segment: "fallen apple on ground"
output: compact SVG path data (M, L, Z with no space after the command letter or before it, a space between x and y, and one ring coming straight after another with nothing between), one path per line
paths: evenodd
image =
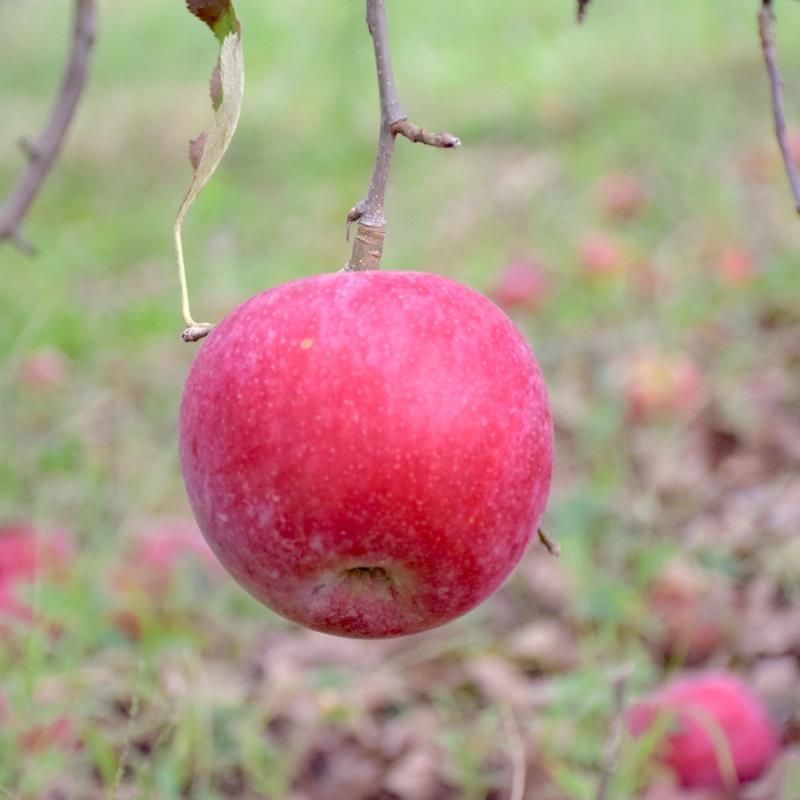
M671 355L658 350L645 348L629 355L623 369L624 375L623 379L628 419L633 422L642 422L656 417L688 419L702 407L706 394L705 382L700 366L686 354Z
M495 284L490 293L493 300L502 308L508 311L520 309L535 310L543 303L549 291L549 281L546 274L540 264L535 259L518 259L507 264L498 274Z
M50 579L65 568L71 548L69 535L64 531L57 531L53 534L45 533L32 524L25 522L0 523L0 626L8 617L24 622L33 621L33 611L19 595L25 586L35 583L38 579Z
M657 750L658 759L672 769L678 782L685 788L732 789L743 783L759 778L773 762L778 752L778 736L764 704L749 687L733 674L724 672L714 672L685 676L667 685L654 695L631 707L626 716L627 727L633 736L645 735L655 725L665 722L665 736Z
M453 281L433 274L371 271L328 274L288 283L260 294L236 309L214 329L196 358L186 384L181 410L180 452L187 491L199 526L224 566L252 594L279 613L313 629L353 637L387 637L413 633L440 625L470 610L497 589L518 562L537 529L549 493L554 435L544 381L529 347L507 317L485 297Z

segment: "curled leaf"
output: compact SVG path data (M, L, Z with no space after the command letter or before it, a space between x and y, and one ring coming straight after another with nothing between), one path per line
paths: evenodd
M197 170L203 155L207 134L206 132L203 132L194 139L190 140L189 153L190 162L194 170Z
M190 11L209 25L221 42L219 59L211 77L211 94L215 115L212 126L190 142L190 160L195 171L193 178L178 212L174 228L174 235L181 289L183 317L188 328L210 330L212 326L207 323L196 323L192 318L189 304L182 244L182 225L190 209L200 192L212 177L229 146L239 121L244 89L244 67L240 25L229 0L188 0L187 5Z

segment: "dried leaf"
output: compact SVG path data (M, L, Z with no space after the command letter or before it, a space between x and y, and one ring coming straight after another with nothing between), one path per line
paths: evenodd
M236 16L231 0L187 0L187 7L189 11L208 25L221 43L231 33L240 34L240 25Z
M209 25L221 43L219 59L211 78L211 96L215 111L215 118L210 128L190 143L190 159L195 169L195 173L177 216L174 231L175 245L180 277L184 320L189 328L198 327L191 316L188 299L181 232L184 220L195 200L215 172L230 144L239 121L244 89L244 68L241 35L241 29L230 0L188 0L187 5L190 11ZM210 327L203 323L200 327Z

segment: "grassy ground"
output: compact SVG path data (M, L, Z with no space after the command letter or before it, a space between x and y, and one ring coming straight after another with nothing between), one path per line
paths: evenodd
M183 345L169 229L189 175L185 144L209 119L206 83L215 43L178 1L133 3L104 3L92 84L61 161L25 227L40 252L34 259L0 248L0 518L70 531L74 551L59 575L26 589L36 620L6 628L0 650L0 686L6 705L0 730L0 787L11 798L504 798L526 762L528 798L594 798L612 714L611 674L622 664L633 666L631 696L686 666L730 666L771 692L784 728L785 759L756 797L793 800L800 796L798 664L800 660L800 482L800 280L800 233L771 136L766 87L750 1L729 0L723 13L713 2L597 2L584 29L573 26L570 4L561 0L507 0L500 6L464 0L456 8L415 0L389 4L398 83L414 120L460 134L464 148L443 154L400 143L390 196L386 266L443 272L489 292L503 266L520 254L540 260L551 288L535 313L519 313L550 384L557 426L558 474L546 525L565 551L557 563L534 547L508 586L469 617L432 634L394 643L357 643L308 634L269 614L199 558L187 557L170 580L141 543L186 530L189 516L176 459L176 408L194 347ZM249 84L240 131L220 172L185 226L188 262L196 315L215 320L252 293L289 278L337 269L347 257L342 219L367 185L376 129L374 74L361 4L298 0L242 5ZM69 4L2 1L0 187L8 186L20 168L14 140L40 125L61 69ZM670 359L689 359L699 374L697 402L634 420L629 412L632 376L645 358L669 374ZM640 797L652 771L641 748L627 742L615 765L612 798ZM607 212L606 180L620 170L637 176L649 199L628 221ZM606 275L586 264L585 244L600 231L618 251ZM800 51L783 53L788 105L800 120ZM686 602L692 617L720 623L704 645L669 611ZM734 281L724 266L732 251L753 257L754 273ZM786 4L779 23L783 44L800 35L800 12Z

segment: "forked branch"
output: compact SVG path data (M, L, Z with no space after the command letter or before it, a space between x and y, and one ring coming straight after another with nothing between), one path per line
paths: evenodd
M0 240L5 240L28 252L34 250L22 235L20 229L22 223L56 161L84 90L96 34L96 11L95 0L75 0L71 47L67 65L57 97L49 119L41 134L34 140L23 139L19 144L28 161L27 167L11 190L4 204L0 209Z
M800 182L788 143L783 100L783 84L777 58L775 40L775 16L772 0L762 0L762 6L759 15L759 27L762 49L770 81L772 106L773 110L775 131L794 199L796 209L800 214Z
M385 0L367 0L367 24L374 43L380 101L381 118L376 160L367 196L350 211L347 217L348 233L351 223L359 222L350 259L344 270L351 271L379 269L386 229L386 221L384 208L386 192L396 137L401 135L413 141L441 148L454 148L462 144L458 138L448 133L433 133L411 123L400 102L394 79L388 33L385 5Z

